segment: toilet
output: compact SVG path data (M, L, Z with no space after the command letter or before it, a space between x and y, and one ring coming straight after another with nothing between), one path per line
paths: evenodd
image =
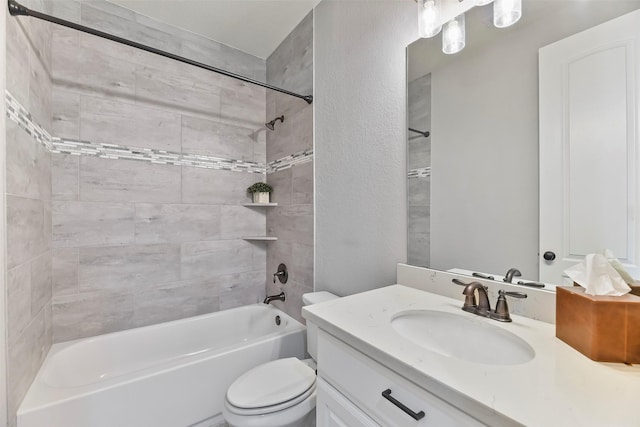
M253 368L236 379L227 390L223 411L223 416L230 427L315 427L316 387L316 366L315 361L317 354L317 326L307 323L307 350L312 359L301 360L295 357L274 360ZM303 295L303 305L310 305L339 298L328 292L314 292Z

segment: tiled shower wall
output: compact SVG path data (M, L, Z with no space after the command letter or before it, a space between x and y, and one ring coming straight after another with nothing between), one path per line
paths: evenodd
M428 267L430 263L430 193L431 171L431 137L426 138L416 133L408 132L407 154L408 180L407 190L408 201L407 236L408 248L407 255L409 264ZM431 73L414 80L408 84L408 122L410 128L425 131L431 131Z
M166 152L181 156L207 156L228 161L245 161L265 167L265 89L75 31L56 26L53 32L53 135L68 141L83 141L91 146L80 155L54 154L52 159L53 273L53 338L56 342L105 333L253 303L265 297L266 245L243 240L243 236L264 235L266 212L241 206L249 201L245 189L254 182L264 180L264 174L162 163L162 157ZM261 80L265 79L265 61L203 38L154 21L106 2L66 2L55 3L54 13L76 22ZM115 146L116 159L97 157L94 149ZM147 159L130 161L130 156Z
M52 341L51 310L51 154L35 137L9 117L6 121L6 161L7 281L7 336L8 342L7 375L9 426L15 426L17 408L49 349ZM15 118L18 112L14 107L19 103L31 112L32 117L46 132L51 130L51 80L50 76L51 54L51 26L46 23L7 16L7 91L14 97L13 107L8 105L8 113ZM31 7L43 7L37 2L26 2Z
M284 115L284 122L275 124L275 130L267 132L267 161L271 162L288 155L302 152L304 161L285 169L270 173L266 180L275 188L271 196L278 206L267 211L267 234L278 237L276 242L270 242L267 251L267 289L270 294L279 293L281 289L286 293L286 302L275 304L297 319L301 320L302 294L313 291L314 240L313 221L313 105L292 97L269 91L267 95L267 120ZM313 94L313 11L304 18L267 60L267 82L301 94ZM273 283L273 275L280 263L285 263L290 271L287 284Z

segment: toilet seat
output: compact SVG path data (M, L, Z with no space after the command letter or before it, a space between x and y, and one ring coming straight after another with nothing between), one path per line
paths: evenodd
M272 413L292 407L309 398L315 391L316 378L315 371L306 363L296 358L288 358L271 361L248 371L237 379L229 388L226 395L227 408L230 412L240 415L256 415Z

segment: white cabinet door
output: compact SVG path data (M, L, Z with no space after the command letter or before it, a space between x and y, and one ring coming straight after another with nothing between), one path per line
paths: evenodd
M317 419L317 427L380 427L352 403L326 382L322 378L318 378L317 391L316 413Z
M635 11L542 48L539 52L540 116L540 277L540 282L561 283L564 269L583 260L584 255L611 249L636 278L640 276L639 160L638 138L640 117L638 110L640 87L640 11Z

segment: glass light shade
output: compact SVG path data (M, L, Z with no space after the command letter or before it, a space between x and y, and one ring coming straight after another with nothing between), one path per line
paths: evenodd
M483 6L488 4L494 1L495 0L475 0L475 6Z
M442 39L443 45L442 49L445 54L454 54L462 50L465 46L465 18L463 13L452 20L446 23L444 27Z
M441 31L442 27L440 24L440 11L436 0L418 0L419 36L425 38L433 37Z
M494 25L498 28L503 28L514 24L522 17L522 0L494 0Z

